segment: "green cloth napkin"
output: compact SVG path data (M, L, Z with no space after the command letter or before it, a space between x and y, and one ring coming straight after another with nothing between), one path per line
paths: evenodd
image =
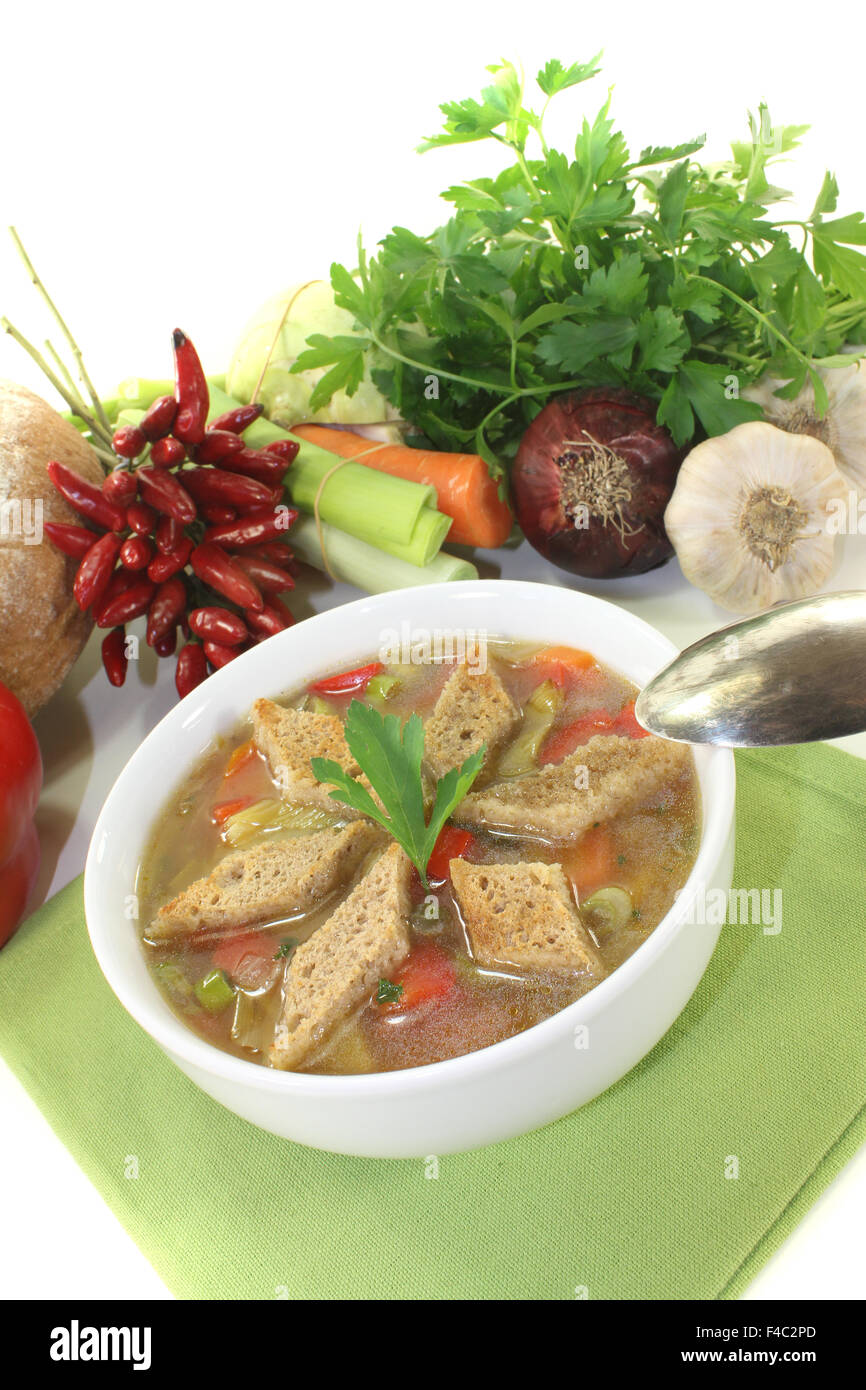
M622 1081L587 1107L540 1131L481 1151L440 1159L437 1177L425 1161L353 1159L307 1149L256 1130L199 1092L128 1017L103 981L86 938L80 880L61 892L27 923L0 956L0 1050L73 1155L173 1292L183 1298L687 1299L736 1297L866 1137L864 1028L866 764L827 746L739 754L737 886L783 889L783 931L769 936L758 926L726 926L706 976L682 1016L651 1054Z

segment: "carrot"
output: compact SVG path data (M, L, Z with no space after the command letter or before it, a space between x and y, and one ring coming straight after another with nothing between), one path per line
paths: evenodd
M572 884L579 903L599 888L612 882L615 876L616 864L616 852L614 839L609 829L604 825L597 825L586 831L576 846L568 850L562 857L563 867Z
M504 544L512 528L513 516L507 503L500 498L497 483L493 480L483 459L478 455L419 450L403 445L381 444L348 431L307 424L293 427L292 433L341 457L354 460L382 472L408 480L431 486L436 490L438 510L453 519L447 539L454 543L494 548Z
M211 818L214 824L221 827L233 816L246 809L254 803L252 797L244 797L238 799L225 802L215 805L211 814Z
M229 779L250 764L257 755L258 751L253 740L249 740L234 750L228 761L224 775L224 781Z
M573 686L581 681L582 674L598 668L595 658L583 650L561 645L547 647L536 653L531 659L532 668L541 668L545 679L551 679L560 689Z

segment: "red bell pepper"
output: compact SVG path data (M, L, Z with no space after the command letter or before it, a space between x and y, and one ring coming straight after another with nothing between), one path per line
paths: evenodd
M612 732L622 736L634 739L649 736L649 731L639 724L635 716L635 701L633 700L624 706L614 721Z
M393 977L392 983L402 987L399 997L381 1005L382 1012L388 1014L405 1013L425 1003L444 1000L450 995L456 984L456 967L453 959L434 940L419 942Z
M280 950L280 938L271 934L253 931L225 939L218 944L213 953L214 968L223 970L236 985L248 990L261 988L275 972L275 961Z
M309 685L308 691L326 696L336 696L365 691L370 680L383 672L385 668L381 662L375 662L368 665L324 678Z
M450 877L450 863L452 859L467 857L477 845L476 837L469 831L446 825L438 836L427 866L429 879L444 881Z
M0 684L0 948L9 939L19 924L37 876L40 858L39 843L33 820L42 784L42 758L37 740L23 708L15 695Z
M564 758L598 734L610 734L614 732L614 717L606 710L600 709L591 712L556 732L547 739L542 747L539 760L542 765L561 763Z

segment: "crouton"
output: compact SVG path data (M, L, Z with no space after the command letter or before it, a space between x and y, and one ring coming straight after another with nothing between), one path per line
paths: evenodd
M488 754L506 737L519 719L519 713L498 677L492 672L473 672L468 665L462 664L455 669L444 686L425 728L425 755L427 764L434 777L442 777L452 768L461 764L486 743Z
M316 780L310 764L313 757L333 759L352 777L361 772L346 743L342 723L337 717L284 707L264 698L254 702L251 713L254 741L267 760L272 774L288 801L334 811L336 803L330 795L328 786ZM357 819L361 813L340 803L339 812L346 819Z
M160 909L149 930L148 938L157 940L194 932L201 928L219 929L248 926L306 911L328 895L346 876L358 868L364 856L381 840L381 832L366 820L337 829L328 829L303 838L283 839L231 854L222 860L209 875L197 881Z
M270 1064L283 1071L297 1068L345 1016L372 997L380 978L387 977L409 952L409 939L406 919L410 909L409 887L411 863L396 842L383 854L331 917L295 951L287 972L283 1011L270 1052Z
M558 765L551 765L521 778L495 784L465 798L454 815L461 824L488 826L559 841L575 838L591 826L637 807L685 769L691 756L689 746L650 736L638 740L599 734Z
M483 966L511 965L522 969L564 972L586 971L599 980L607 973L577 910L564 873L560 864L530 863L476 865L457 859L450 861L451 877L466 927L473 956Z

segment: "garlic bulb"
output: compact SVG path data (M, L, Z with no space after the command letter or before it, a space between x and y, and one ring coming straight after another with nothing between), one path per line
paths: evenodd
M833 567L835 535L828 523L828 511L843 503L849 491L827 446L811 436L788 434L766 422L748 422L696 446L684 461L663 521L686 578L727 610L744 613L757 612L779 601L813 595L827 579Z
M781 399L773 393L788 383L780 379L766 376L742 394L761 405L768 422L791 433L811 435L827 445L832 451L839 471L861 499L866 498L866 360L853 362L850 367L817 369L828 393L829 405L823 418L819 418L813 386L809 381L792 401ZM851 352L864 353L866 349L858 347Z

